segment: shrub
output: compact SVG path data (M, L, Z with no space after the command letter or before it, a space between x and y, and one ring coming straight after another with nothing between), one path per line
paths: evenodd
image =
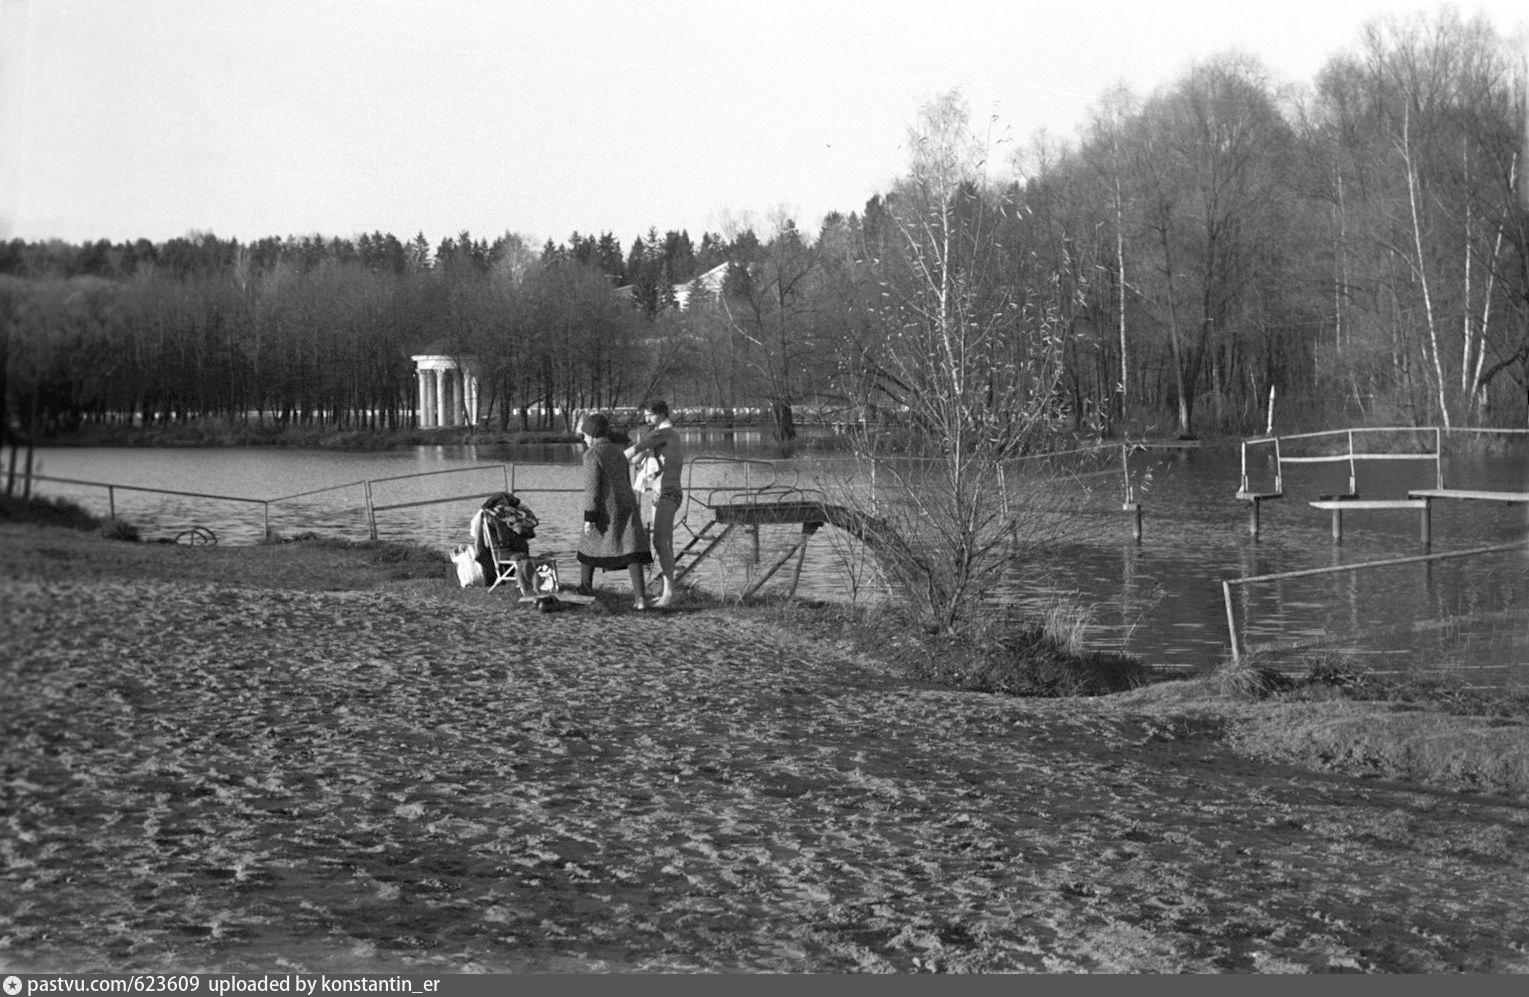
M1373 674L1352 651L1322 650L1304 654L1289 668L1283 670L1273 667L1257 652L1246 654L1237 660L1224 660L1211 675L1212 685L1220 695L1239 700L1258 700L1280 695L1304 699L1363 698L1362 693L1374 685Z
M135 525L119 519L112 519L98 526L96 531L103 539L130 542L138 542L142 539L139 528Z
M971 690L1031 697L1095 696L1135 689L1149 681L1146 666L1129 655L1083 650L1081 621L1088 615L1085 611L1053 612L1048 618L1066 624L1061 630L1048 627L1045 622L1026 619L1018 608L1003 606L967 622L955 630L904 644L892 654L917 678Z
M1352 691L1359 690L1372 680L1371 672L1352 651L1337 650L1304 655L1305 673L1298 683L1306 686L1329 687Z
M1348 650L1323 650L1304 654L1285 671L1270 668L1258 654L1244 655L1238 662L1223 661L1209 678L1212 686L1219 694L1236 699L1255 700L1274 698L1289 701L1347 701L1387 703L1401 708L1422 709L1450 714L1518 719L1529 715L1529 690L1471 685L1467 677L1446 669L1379 672Z
M74 502L63 499L52 499L39 497L21 498L6 496L0 498L0 520L69 528L85 531L101 528L102 522Z
M1263 699L1291 687L1292 681L1280 672L1263 664L1256 654L1248 654L1235 660L1228 659L1221 662L1211 675L1211 686L1219 695L1238 700L1254 700Z

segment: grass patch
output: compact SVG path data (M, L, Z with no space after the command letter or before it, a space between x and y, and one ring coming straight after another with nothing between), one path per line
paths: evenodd
M288 536L271 533L264 546L298 545L305 549L353 557L363 566L377 569L388 581L443 578L451 574L450 558L437 547L407 542L358 540L323 535L308 531Z
M0 522L24 523L96 533L104 539L132 542L142 539L138 526L119 519L101 519L91 514L75 503L65 499L36 497L22 498L4 495L0 500Z
M1147 670L1141 662L1121 654L1084 650L1075 630L1057 631L1040 622L1003 614L996 615L963 627L954 634L931 637L902 658L915 677L967 689L1018 696L1047 697L1099 696L1132 689L1147 683Z
M73 529L87 532L99 528L102 522L76 504L65 499L27 498L4 496L0 498L0 521L35 524L43 526Z
M1038 617L1029 617L1014 607L994 606L949 634L933 633L915 616L891 606L860 607L787 600L760 606L782 625L818 638L848 641L858 650L898 668L912 679L966 690L1026 697L1100 696L1141 687L1150 679L1144 663L1126 655L1086 650L1083 639L1089 614L1083 607L1052 607Z
M94 543L94 539L140 541L137 527L122 520L101 520L68 500L0 498L0 522L63 530L91 539L86 543L67 546L68 570L78 577L128 576L194 582L201 581L300 590L340 590L371 587L374 582L446 581L453 573L447 554L433 546L389 541L358 541L306 532L285 536L273 533L263 544L223 547L213 544L191 548L166 539L152 543L108 545Z
M1237 662L1226 661L1210 676L1210 685L1217 693L1232 699L1246 701L1318 702L1338 700L1386 704L1462 716L1510 718L1529 718L1529 691L1469 685L1463 676L1446 670L1381 672L1363 662L1357 655L1346 651L1322 651L1304 654L1291 669L1277 669L1267 666L1257 654L1247 655Z

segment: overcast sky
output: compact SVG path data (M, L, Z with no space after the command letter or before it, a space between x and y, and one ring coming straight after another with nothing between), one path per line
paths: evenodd
M195 230L246 241L270 235L424 234L432 245L465 229L483 239L514 231L534 242L612 231L625 247L648 230L722 231L742 219L764 232L782 211L810 233L828 211L857 211L904 168L906 130L927 100L955 87L1010 146L1026 146L1039 129L1070 139L1107 88L1121 82L1141 96L1176 79L1195 61L1234 50L1260 58L1278 81L1307 84L1327 58L1356 44L1362 24L1378 15L1437 11L1439 4L1380 0L928 0L704 0L581 0L0 0L0 237L163 241ZM1462 15L1485 14L1506 37L1524 30L1523 0L1458 2Z

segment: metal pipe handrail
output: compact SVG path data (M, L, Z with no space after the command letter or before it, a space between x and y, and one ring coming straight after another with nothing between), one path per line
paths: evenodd
M31 474L30 479L86 486L174 495L226 501L234 501L258 504L266 503L273 500L236 496L231 496L152 487L61 478L38 474Z
M354 487L364 487L367 483L365 479L355 481L302 492L276 498L269 499L270 502L282 502L307 497L312 495Z
M374 513L399 509L443 504L466 501L477 501L481 499L480 492L466 495L458 495L382 505L372 504L371 508Z
M117 489L206 499L220 501L233 501L262 505L264 535L270 536L270 500L244 497L219 495L143 486L121 485L114 483L95 482L28 473L28 482L39 480L67 484L104 488L107 493L109 519L116 521L115 493Z
M497 468L508 470L514 466L511 464L482 464L459 468L452 468L379 478L369 479L373 484L446 474L452 474L493 469Z
M1340 435L1350 435L1355 433L1402 432L1434 432L1438 427L1416 426L1381 426L1379 427L1358 427L1293 434L1278 434L1252 438L1244 441L1246 443L1270 442L1276 440L1286 440L1309 439Z
M1233 664L1240 663L1239 640L1231 593L1231 586L1301 577L1330 574L1342 571L1354 571L1371 568L1384 567L1501 552L1529 547L1529 537L1511 543L1451 552L1413 556L1309 569L1304 569L1222 580L1224 604Z
M1283 462L1292 464L1368 460L1435 460L1437 455L1431 452L1425 453L1371 453L1357 452L1314 456L1286 456L1282 458Z
M1436 444L1443 433L1468 433L1520 435L1529 433L1529 428L1406 426L1384 426L1380 427L1356 427L1349 429L1329 430L1306 433L1263 435L1242 440L1242 447L1259 444L1288 440L1312 439L1342 434L1396 432L1420 433L1431 432L1435 435Z
M1270 435L1245 439L1240 443L1240 495L1248 493L1247 451L1249 446L1273 443L1275 453L1276 494L1283 494L1283 465L1346 462L1349 466L1349 493L1355 492L1357 485L1356 460L1432 460L1435 465L1435 486L1443 488L1442 451L1442 428L1435 426L1382 426L1378 427L1359 427L1294 434ZM1355 452L1355 434L1373 434L1378 433L1432 433L1433 443L1431 452L1411 453L1375 453ZM1345 450L1332 454L1290 456L1282 454L1282 443L1294 440L1318 439L1339 435L1345 437ZM1490 432L1529 432L1529 430L1498 430L1475 428L1461 431Z
M375 503L373 488L374 484L498 468L502 471L505 491L514 493L514 464L478 464L461 468L448 468L435 471L414 473L367 480L365 484L364 495L368 525L369 538L375 542L379 537L375 514L380 511L449 503L478 498L478 493L384 505L380 506Z

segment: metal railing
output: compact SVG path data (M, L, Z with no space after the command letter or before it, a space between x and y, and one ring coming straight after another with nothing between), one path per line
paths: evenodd
M1288 464L1348 463L1348 492L1353 495L1357 490L1357 462L1368 460L1425 460L1434 462L1436 487L1443 488L1442 459L1442 430L1438 427L1365 427L1307 433L1257 437L1242 441L1241 447L1241 471L1239 495L1251 495L1248 471L1248 447L1270 444L1274 447L1275 469L1274 495L1283 494L1284 466ZM1373 436L1386 433L1433 434L1432 449L1420 452L1397 452L1360 450L1355 447L1355 436ZM1346 446L1341 453L1298 455L1286 453L1286 445L1292 441L1322 439L1342 437Z
M1429 562L1503 552L1529 547L1529 538L1510 543L1437 554L1420 555L1351 564L1281 572L1223 580L1222 585L1232 662L1237 665L1241 660L1241 651L1237 620L1232 597L1232 587L1272 581L1315 576L1416 563Z
M93 481L36 474L28 475L30 481L105 489L107 496L109 519L117 520L117 493L134 492L259 505L262 510L262 536L269 538L271 534L271 507L282 503L352 488L362 488L361 504L366 518L369 540L378 540L377 516L379 512L447 503L479 498L484 494L480 488L471 492L379 505L374 498L374 485L405 480L498 469L502 472L505 491L513 491L514 472L511 464L496 465L478 465L383 478L359 480L272 498L259 498L224 495L184 490ZM532 489L543 491L565 491L561 489Z
M117 496L119 492L135 492L260 505L262 514L261 535L270 538L272 508L280 504L323 494L359 488L361 492L359 506L364 513L369 540L379 539L378 518L380 513L482 498L484 489L400 501L378 502L377 486L412 480L499 470L502 476L503 490L517 494L579 494L576 488L538 487L518 488L514 463L475 465L353 481L271 498L256 498L32 474L29 480L106 490L109 518L117 520ZM681 520L683 525L693 501L699 501L700 492L746 494L779 487L779 468L775 463L761 459L737 458L701 454L686 460L686 501ZM738 472L740 483L697 489L695 481L696 470L715 464L726 465L728 470Z
M1248 447L1273 445L1275 463L1274 496L1283 495L1284 465L1347 462L1349 471L1349 493L1357 492L1357 462L1369 460L1431 460L1434 464L1435 488L1444 489L1442 462L1444 434L1460 433L1493 434L1509 436L1529 434L1529 429L1468 427L1391 427L1365 427L1283 435L1268 435L1246 439L1241 444L1241 470L1238 497L1250 497L1255 495L1249 484L1248 463ZM1372 435L1405 433L1414 436L1432 434L1432 449L1421 452L1372 451L1356 449L1355 437ZM1293 441L1340 437L1345 439L1344 452L1333 454L1295 455L1286 453L1285 445Z
M497 467L502 470L505 492L514 492L514 472L512 464L480 465L372 479L363 482L365 489L365 501L370 539L374 541L378 539L376 516L379 512L449 503L482 496L482 490L477 490L471 493L380 505L374 500L374 485L451 474L479 472Z
M60 484L104 488L107 493L109 519L116 520L116 494L120 491L127 491L160 494L220 501L240 502L261 505L263 509L264 531L269 536L270 504L275 500L223 495L141 486L137 486L57 477L39 474L27 475L29 482L45 481Z

